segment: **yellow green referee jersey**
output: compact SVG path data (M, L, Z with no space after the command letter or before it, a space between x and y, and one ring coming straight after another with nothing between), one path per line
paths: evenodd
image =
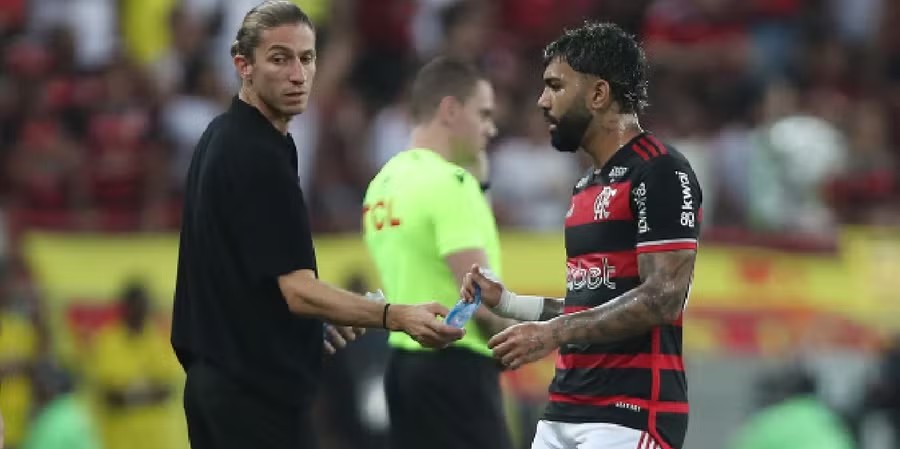
M365 242L379 272L385 296L393 303L412 304L436 301L451 309L459 299L459 286L444 257L461 250L481 248L485 251L492 271L501 277L499 236L491 209L475 177L466 170L428 149L416 148L399 153L386 164L370 183L365 196L363 208L363 229ZM473 320L467 324L465 337L454 344L490 356L486 341L475 328ZM389 342L393 347L408 350L426 350L405 334L396 332L390 335Z

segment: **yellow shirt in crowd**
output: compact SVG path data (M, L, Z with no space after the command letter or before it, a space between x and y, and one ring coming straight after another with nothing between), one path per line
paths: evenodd
M100 331L94 341L88 362L85 367L98 425L106 449L187 449L187 440L179 398L183 387L183 372L170 346L167 334L154 325L148 323L140 334L133 334L120 324L110 326ZM150 384L163 384L172 387L172 394L163 403L131 406L126 408L109 406L105 399L106 392L112 389L124 390L130 387Z
M0 404L5 424L5 441L8 446L14 447L21 443L27 433L33 398L31 380L27 375L16 375L0 380ZM37 357L38 343L37 332L31 320L24 316L7 312L0 312L0 364L8 363L12 361L25 359L33 361Z

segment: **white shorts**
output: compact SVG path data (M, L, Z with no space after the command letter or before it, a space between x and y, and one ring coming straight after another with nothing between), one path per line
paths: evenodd
M613 424L601 423L567 423L541 420L538 424L534 440L531 449L658 449L662 447L646 432L637 430Z

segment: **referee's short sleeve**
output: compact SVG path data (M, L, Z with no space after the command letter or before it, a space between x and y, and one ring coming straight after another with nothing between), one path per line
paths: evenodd
M485 200L476 179L467 171L461 168L454 173L450 172L435 179L432 188L436 190L431 194L429 207L434 227L436 244L439 255L444 256L466 249L484 248L486 244L482 221L478 219L473 219L473 214L484 213L484 208L479 206L477 202Z
M309 221L301 190L287 155L279 154L276 148L239 148L231 153L227 167L226 183L229 187L223 201L226 206L226 215L232 224L233 235L243 264L254 278L276 277L300 269L316 269L315 255Z

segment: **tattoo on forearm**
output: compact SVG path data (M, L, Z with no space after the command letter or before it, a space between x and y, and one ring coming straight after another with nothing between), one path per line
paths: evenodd
M558 318L552 327L554 339L561 344L568 343L578 344L591 343L602 343L619 340L644 333L657 326L674 321L681 312L692 277L696 251L692 250L682 250L669 252L644 254L637 256L642 284L636 288L598 307Z
M563 314L564 306L564 298L549 298L545 297L544 300L543 310L539 319L541 321L546 321L557 317Z

